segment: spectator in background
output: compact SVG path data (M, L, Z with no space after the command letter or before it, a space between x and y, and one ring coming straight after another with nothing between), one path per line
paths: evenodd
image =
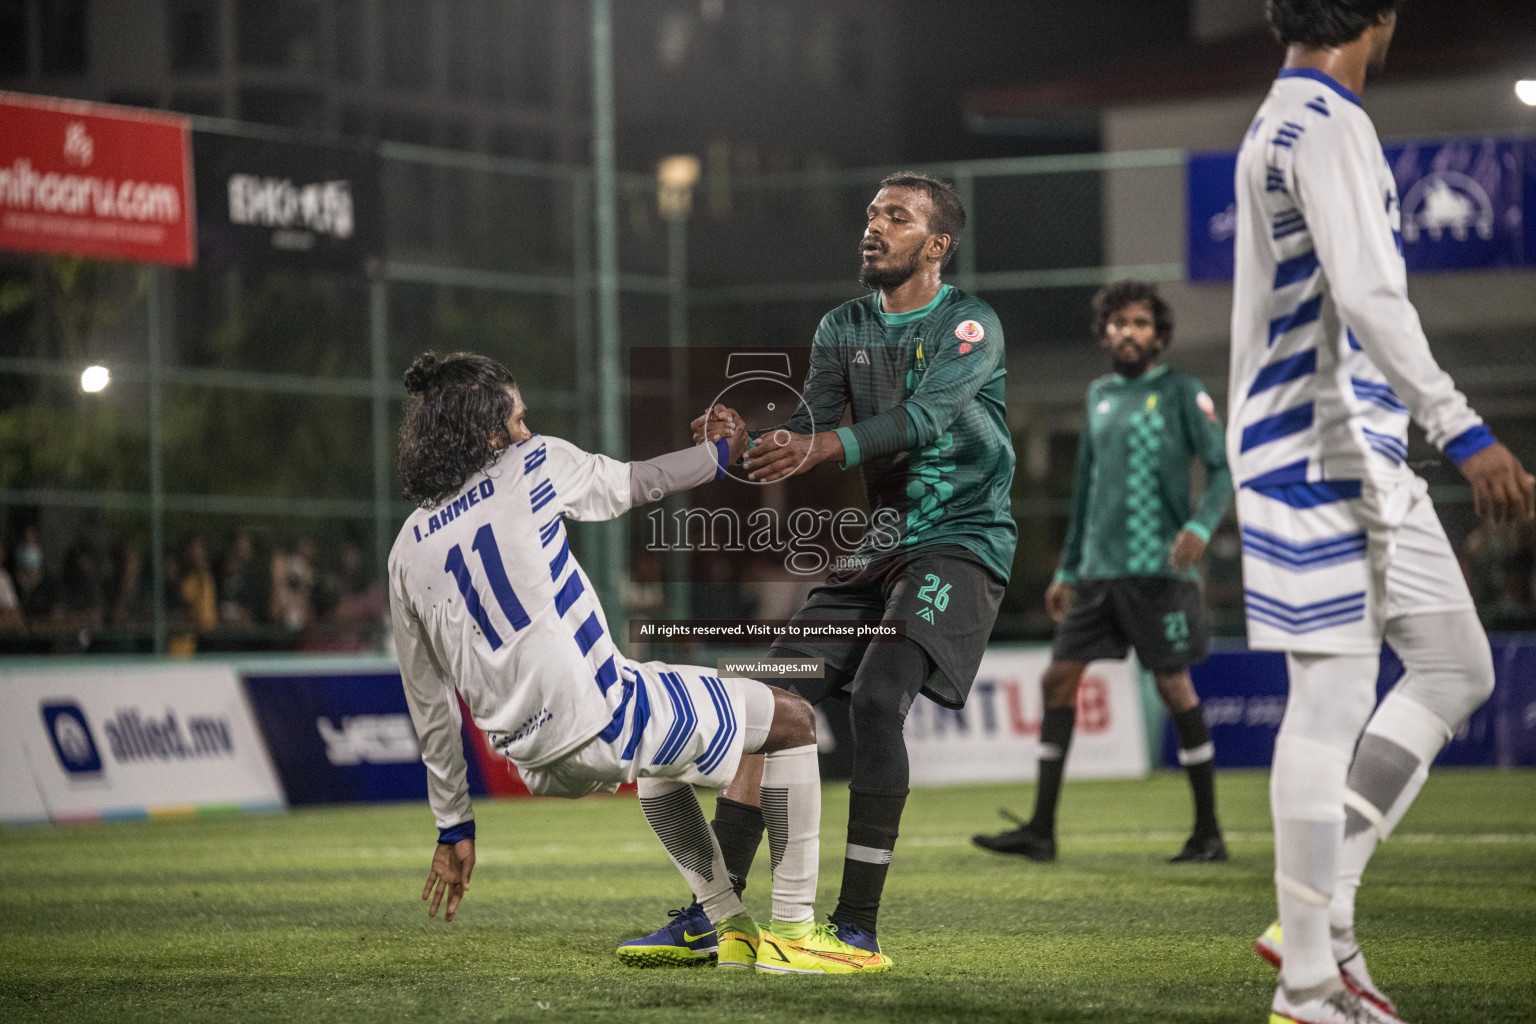
M187 610L189 623L196 631L204 633L212 631L219 624L217 588L205 542L201 536L195 534L187 543L185 549L185 563L179 586L181 596Z
M20 630L24 624L21 613L19 599L11 576L5 568L5 545L0 542L0 630Z
M112 597L107 614L108 622L114 625L123 625L145 622L151 618L151 583L143 571L143 555L135 544L125 541L118 549L114 562L114 573L110 590Z
M80 540L73 544L66 553L60 577L54 619L63 624L83 630L98 628L102 624L105 604L102 575L97 554L87 542Z
M22 616L30 623L43 623L50 619L57 601L55 584L45 568L44 557L37 529L29 525L25 530L21 541L16 550L16 569L14 581Z
M218 611L220 621L227 625L248 626L256 622L257 610L267 605L261 600L260 587L261 582L255 558L252 538L249 530L241 529L233 537L220 562L218 585Z
M355 543L347 542L342 546L337 581L338 602L335 615L338 621L368 626L370 630L382 623L385 612L385 601L383 589L379 580L366 565L362 550Z
M274 554L271 565L271 618L292 630L301 630L310 617L310 599L314 584L314 542L304 537L294 544L289 552L280 550Z

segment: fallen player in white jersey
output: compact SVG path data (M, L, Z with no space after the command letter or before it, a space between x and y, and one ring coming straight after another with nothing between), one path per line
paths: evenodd
M486 357L463 354L418 357L404 378L410 398L401 434L400 470L407 495L420 506L404 523L389 557L391 610L404 687L421 748L439 837L423 896L433 917L446 894L446 919L452 921L475 867L475 826L460 735L460 698L495 749L515 763L532 794L575 798L637 781L644 814L704 910L709 935L690 938L713 941L719 965L781 973L846 973L884 970L889 964L813 923L819 845L820 785L813 713L805 700L748 678L719 678L710 668L631 662L616 647L592 586L571 552L562 520L609 520L640 504L720 478L746 447L746 431L735 422L724 424L718 438L644 462L623 463L529 431L516 381L504 366ZM763 811L775 840L771 926L761 932L742 906L692 786L726 787L743 753L763 753Z
M1427 494L1427 484L1407 466L1407 425L1411 417L1471 483L1478 513L1497 523L1532 519L1532 477L1489 430L1434 359L1407 291L1406 270L1397 239L1401 214L1393 177L1358 93L1384 59L1396 22L1397 0L1268 0L1266 10L1279 41L1287 46L1285 65L1252 123L1239 155L1228 453L1237 487L1249 645L1286 652L1290 691L1275 747L1271 785L1279 924L1260 937L1259 952L1282 969L1271 1007L1270 1024L1376 1024L1397 1020L1395 1007L1374 982L1354 937L1355 892L1373 851L1390 835L1420 790L1441 747L1491 692L1495 678L1489 646L1453 551ZM1406 667L1403 681L1376 708L1375 689L1382 640L1390 643Z

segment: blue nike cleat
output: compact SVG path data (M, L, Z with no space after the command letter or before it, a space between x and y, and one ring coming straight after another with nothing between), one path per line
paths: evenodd
M828 917L830 929L836 934L837 938L850 945L870 953L881 953L880 947L875 933L852 923L840 921L830 915Z
M693 966L707 964L714 960L718 949L717 931L697 902L684 908L669 911L671 922L647 936L626 941L617 947L616 954L623 963L638 967Z

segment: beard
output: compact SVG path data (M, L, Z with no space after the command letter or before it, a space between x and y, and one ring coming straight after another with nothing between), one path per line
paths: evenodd
M1144 374L1160 353L1161 349L1143 349L1134 345L1117 346L1111 352L1111 364L1114 372L1128 379L1135 379ZM1134 350L1136 354L1134 358L1128 358L1123 354Z
M914 250L909 260L904 264L881 266L868 263L862 263L859 274L859 281L862 286L873 289L885 290L896 288L903 284L918 272L922 263L921 248Z

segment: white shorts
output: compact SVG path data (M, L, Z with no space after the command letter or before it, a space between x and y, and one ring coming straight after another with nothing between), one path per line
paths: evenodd
M1239 489L1237 503L1243 542L1243 574L1249 647L1303 653L1376 655L1380 650L1387 621L1406 616L1474 610L1473 603L1459 564L1427 494L1427 483L1415 477L1401 485L1382 491L1365 482L1359 497L1314 504L1286 502L1248 489Z
M576 798L598 792L610 793L640 777L659 777L722 790L734 777L744 750L756 750L765 741L774 699L766 684L747 678L719 677L714 669L653 662L627 664L620 669L623 691L619 707L608 729L561 759L537 769L519 769L522 778L532 795Z

